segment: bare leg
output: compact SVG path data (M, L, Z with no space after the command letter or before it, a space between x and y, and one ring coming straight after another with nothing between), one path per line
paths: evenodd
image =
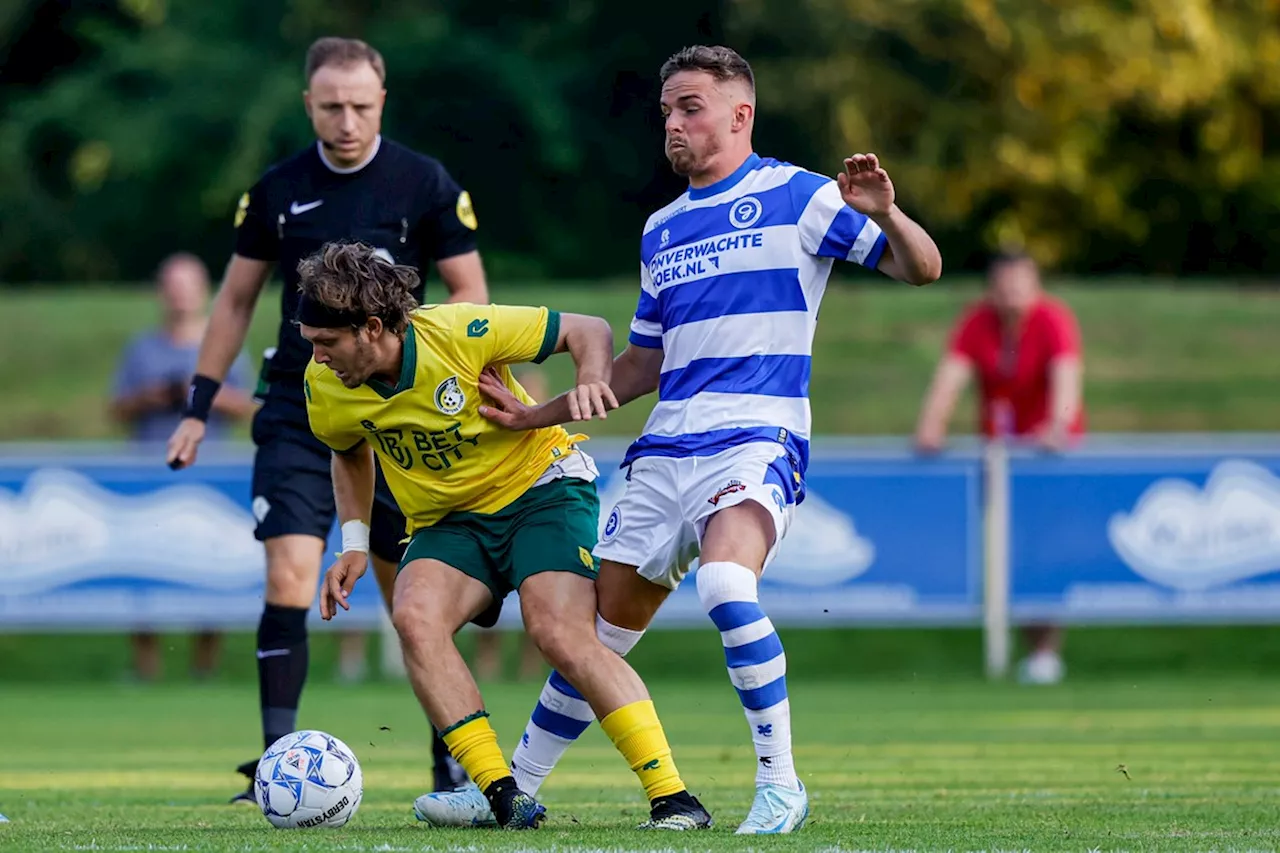
M136 632L130 637L134 666L134 673L139 680L147 682L155 681L161 673L161 663L158 634L152 632Z
M499 680L502 675L502 632L495 629L490 629L481 632L477 637L476 642L475 671L477 678L481 680Z
M518 637L519 641L520 655L518 674L519 680L531 680L543 677L544 673L543 661L535 643L531 639L526 632L521 631Z
M526 630L556 672L552 677L563 676L571 698L588 703L602 727L640 781L654 809L655 820L677 794L684 798L680 808L701 812L701 807L691 800L671 756L671 750L645 685L623 658L600 642L596 625L596 601L594 581L582 576L566 572L545 571L525 579L519 590Z
M194 638L193 663L194 676L199 679L205 679L211 677L215 672L219 664L221 647L221 633L211 630L197 632Z
M596 716L591 706L561 672L553 672L547 679L521 741L517 744L512 761L514 775L522 790L535 794L570 745L588 728ZM613 652L623 656L634 646L671 590L642 578L634 567L604 559L601 564L595 585L598 613L594 633Z
M409 680L427 716L437 728L444 729L484 708L479 690L454 641L454 635L464 624L482 612L492 599L492 594L485 584L438 560L415 560L405 567L396 582L393 615L393 622L400 638Z

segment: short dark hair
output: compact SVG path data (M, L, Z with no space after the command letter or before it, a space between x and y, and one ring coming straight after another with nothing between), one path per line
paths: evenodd
M748 62L733 49L722 46L693 45L682 49L667 59L660 69L660 81L664 85L670 77L681 71L691 70L704 71L711 74L717 81L744 80L753 94L755 89L753 72Z
M362 40L336 37L322 37L313 42L307 52L305 66L305 78L308 84L318 69L329 65L343 67L368 62L380 79L385 85L386 72L384 59L378 51Z
M378 254L376 249L362 242L329 242L299 263L299 289L304 296L334 311L379 318L390 332L400 335L407 328L410 314L419 306L413 292L421 282L415 267L390 262Z
M1022 263L1029 263L1035 266L1039 267L1033 256L1023 248L1015 247L1004 247L993 252L988 256L987 269L989 274L1004 265Z
M184 265L197 269L203 279L208 283L209 277L208 269L204 262L195 254L187 251L179 251L166 256L157 267L154 278L158 285L162 285L170 272L175 268Z

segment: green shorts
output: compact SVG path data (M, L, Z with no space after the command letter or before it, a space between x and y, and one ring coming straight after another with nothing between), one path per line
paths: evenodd
M495 606L529 577L544 571L565 571L595 579L599 565L591 553L596 544L599 519L599 502L595 484L577 478L563 477L531 489L503 509L491 514L453 512L432 526L415 532L400 563L400 570L416 559L439 560L486 584L494 596Z

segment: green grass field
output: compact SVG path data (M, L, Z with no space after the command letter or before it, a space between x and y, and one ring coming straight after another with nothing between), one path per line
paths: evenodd
M1274 332L1280 325L1280 295L1263 288L1242 289L1227 283L1172 287L1124 280L1085 286L1067 281L1050 285L1078 311L1086 346L1086 398L1092 429L1110 431L1274 430L1280 422L1280 395L1274 394L1274 377L1280 374L1280 352ZM870 277L834 280L823 306L817 340L811 393L816 434L904 434L912 430L921 398L955 315L979 292L976 280L950 277L926 289L870 285ZM154 301L148 288L62 287L4 291L0 323L0 362L23 367L0 374L0 398L5 401L0 440L108 437L114 433L104 416L114 364L128 338L156 320ZM634 282L608 281L593 285L493 283L493 298L518 303L544 303L564 310L601 314L612 321L620 347L636 300ZM278 291L268 291L261 302L247 349L254 361L271 342L278 316ZM643 400L592 428L597 435L635 435L652 405ZM571 364L563 358L549 361L552 387L558 391L571 379ZM968 407L957 417L956 430L968 433L971 420Z
M1270 679L1161 679L1076 681L1055 689L990 686L973 681L820 682L797 680L791 684L797 763L811 793L812 823L796 836L744 841L730 834L749 805L754 763L737 699L725 683L659 682L652 687L685 779L718 819L716 829L693 836L649 836L630 828L645 814L637 783L595 727L572 750L541 793L551 818L539 833L434 830L414 824L411 801L429 782L429 750L420 714L406 686L383 683L355 689L317 683L304 700L303 724L335 733L355 748L364 769L365 798L357 816L344 830L276 831L251 807L222 804L238 783L230 769L250 752L255 689L249 684L163 687L6 685L0 707L5 772L0 775L0 807L13 821L0 827L1 850L434 851L543 850L1259 850L1280 848L1276 804L1280 791L1280 687ZM534 685L485 685L504 748L511 749L537 692Z

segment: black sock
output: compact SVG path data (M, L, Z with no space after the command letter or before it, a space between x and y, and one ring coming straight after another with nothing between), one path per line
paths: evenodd
M501 825L506 825L512 818L512 800L519 791L513 776L506 776L494 781L482 792L489 802L496 821Z
M436 768L442 768L446 766L451 754L448 747L445 743L438 730L433 725L432 749L433 761Z
M267 603L264 609L257 632L257 650L261 714L265 749L281 737L296 730L297 709L307 673L309 656L306 624L307 608L283 607Z

